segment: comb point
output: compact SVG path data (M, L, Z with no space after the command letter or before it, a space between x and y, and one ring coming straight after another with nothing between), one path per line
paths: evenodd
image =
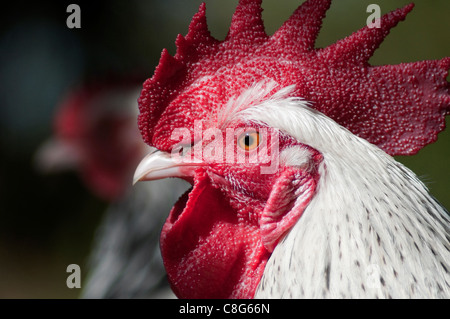
M263 39L267 37L262 19L262 8L261 6L262 0L240 0L233 16L228 34L227 39L231 39L240 38L250 39L255 42L258 42L258 40Z
M404 20L409 12L413 9L414 4L410 4L403 7L383 15L380 22L380 28L370 28L366 26L358 31L347 37L338 41L334 44L320 51L319 55L319 59L322 59L328 63L337 65L340 64L355 64L366 65L376 50L387 36L392 28L394 28L399 22Z
M270 45L274 46L276 42L284 51L288 51L293 55L313 50L317 36L321 28L322 22L331 4L331 0L308 0L298 7L291 16L272 36L270 40Z

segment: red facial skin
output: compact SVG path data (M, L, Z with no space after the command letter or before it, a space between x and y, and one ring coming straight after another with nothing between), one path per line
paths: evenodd
M267 261L277 243L290 229L295 224L314 193L318 177L317 168L323 157L317 152L282 135L279 142L280 152L288 147L306 147L311 153L312 170L305 171L301 169L282 166L273 174L261 174L260 167L272 163L256 164L216 163L212 162L195 170L192 189L181 197L172 210L163 228L161 236L161 251L170 282L176 295L181 298L252 298L262 275ZM309 194L301 207L293 208L296 197L294 193L298 186L294 186L290 183L292 179L301 180L303 185L308 185ZM236 147L236 152L244 152L251 158L253 152L245 152ZM271 147L275 144L269 139L267 144ZM271 215L271 206L278 213ZM279 203L283 201L287 201L281 209Z

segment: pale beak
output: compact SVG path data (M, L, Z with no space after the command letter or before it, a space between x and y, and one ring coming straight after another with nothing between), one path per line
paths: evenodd
M33 163L38 171L44 173L53 173L78 168L82 163L82 155L78 147L72 143L66 142L58 138L52 137L43 143L39 148L34 157L34 161Z
M181 161L179 157L175 158L169 153L156 150L147 155L139 164L135 172L133 180L133 185L139 181L147 181L161 179L169 177L185 177L192 176L195 168L202 165L202 163L194 163L185 161Z

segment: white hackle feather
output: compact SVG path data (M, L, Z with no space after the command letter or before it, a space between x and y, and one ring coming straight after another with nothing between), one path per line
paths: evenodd
M249 107L241 107L231 116L276 128L321 152L324 158L319 168L320 177L316 193L300 219L284 239L278 244L268 262L254 298L408 298L450 298L450 221L448 213L429 193L426 187L414 173L376 146L357 136L322 114L308 107L308 102L298 98L289 97L292 88L284 88L282 92L260 103L249 103L248 95L244 100ZM290 160L283 160L286 165L295 166L308 162L309 153L298 147L287 149ZM253 89L244 94L249 95Z

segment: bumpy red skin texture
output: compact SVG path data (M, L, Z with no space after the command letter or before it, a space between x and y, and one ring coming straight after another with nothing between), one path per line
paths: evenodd
M186 37L179 36L176 41L177 52L174 58L165 50L153 77L145 82L140 101L139 125L145 141L163 150L171 149L170 132L177 127L193 127L193 121L207 117L212 118L226 103L228 99L241 93L255 82L270 79L277 81L280 87L295 84L297 89L291 95L302 97L311 102L313 107L349 129L355 134L377 145L391 155L409 155L415 153L427 144L436 140L438 134L445 126L445 117L450 111L449 85L446 78L450 64L450 57L439 60L381 66L370 66L368 61L392 27L404 18L414 5L405 6L382 17L381 28L364 28L326 48L314 49L314 42L331 1L323 0L312 0L305 2L275 34L269 37L265 34L261 16L260 1L241 0L233 17L229 33L224 41L218 41L209 34L203 4L193 19Z

